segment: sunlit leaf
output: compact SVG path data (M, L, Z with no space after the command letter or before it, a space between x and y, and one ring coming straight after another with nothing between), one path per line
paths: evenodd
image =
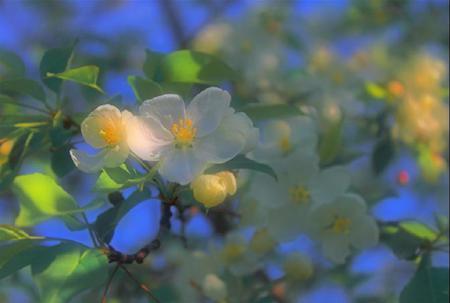
M72 297L85 290L101 286L106 280L108 276L107 258L98 250L88 249L72 244L61 244L48 251L47 256L43 256L41 261L32 263L32 274L40 293L40 302L53 303L68 303Z
M141 102L153 98L162 94L162 90L161 86L157 83L151 80L136 76L128 76L128 82L132 88L135 95L138 101Z
M256 171L267 174L277 180L278 178L273 168L266 164L261 163L250 159L243 155L238 155L233 159L229 161L222 164L217 164L208 169L206 173L214 173L227 170L232 170L243 169Z
M31 236L24 231L12 225L0 224L0 241L18 240L29 239L42 239L42 237L37 237Z
M248 105L239 109L248 115L253 121L257 121L273 119L279 119L292 117L302 115L302 112L297 107L290 105L286 104L268 105L261 105L254 104Z
M415 221L404 221L399 224L399 225L402 229L410 234L422 239L426 240L431 241L435 240L438 236L438 232L434 230L428 226L422 223Z
M217 84L223 81L236 79L237 77L236 73L226 64L214 56L199 52L187 50L180 50L165 56L161 63L162 78L164 82L196 83L203 84Z
M37 100L44 102L46 101L46 95L44 90L41 85L33 80L24 78L18 78L16 79L0 80L0 92L12 92L20 94L29 96Z
M40 66L40 73L41 79L47 87L53 91L58 94L60 91L62 83L62 80L57 78L51 78L47 77L47 73L61 73L65 71L72 55L73 50L73 46L66 48L57 48L51 49L45 52L41 61Z
M73 197L69 194L56 183L54 179L46 175L38 173L18 176L14 181L13 191L18 199L20 207L19 215L16 219L15 224L21 227L35 225L43 221L53 217L62 217L74 214L83 211L77 205Z
M52 78L58 78L64 80L72 81L77 83L94 89L102 93L104 93L102 89L98 86L97 82L99 74L99 68L96 66L90 65L88 66L84 66L67 70L63 72L59 73L47 72L47 77Z

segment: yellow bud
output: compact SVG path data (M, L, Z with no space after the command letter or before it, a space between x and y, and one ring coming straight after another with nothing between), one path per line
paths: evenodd
M8 158L13 146L14 142L15 141L8 139L4 139L6 140L0 140L0 165L2 165L7 162Z
M287 277L292 280L303 281L308 280L314 273L314 268L312 263L310 259L306 256L298 253L294 253L288 257L283 265Z
M208 208L216 206L222 203L226 199L227 195L234 195L237 189L236 180L234 176L231 172L224 171L216 174L207 174L201 175L194 180L191 184L191 188L193 191L194 198Z

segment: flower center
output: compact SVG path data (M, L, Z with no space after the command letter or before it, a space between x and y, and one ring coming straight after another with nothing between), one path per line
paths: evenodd
M120 126L117 126L112 123L106 123L100 131L100 134L106 143L110 146L114 146L119 144L122 140L122 132L119 127Z
M350 231L351 221L350 219L342 217L337 217L334 222L330 228L330 230L336 233L347 233Z
M183 146L186 145L190 145L193 141L196 135L197 129L193 127L193 122L191 119L187 118L185 119L181 119L177 122L173 123L171 127L171 131L174 136L177 143Z
M291 198L292 201L296 203L301 204L308 202L310 199L310 194L308 190L303 186L294 186L289 189L289 194Z
M292 149L292 146L289 137L286 136L281 138L278 143L279 147L280 148L282 152L287 153Z

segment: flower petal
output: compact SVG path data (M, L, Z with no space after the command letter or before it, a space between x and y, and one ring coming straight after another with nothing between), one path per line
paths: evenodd
M350 239L353 246L358 249L366 249L374 246L378 243L379 239L379 230L377 225L375 221L371 216L365 215L352 222L352 227L350 233Z
M311 118L304 116L300 117L295 117L288 120L289 125L292 131L291 136L292 144L295 146L300 148L304 150L309 149L307 150L315 151L318 141L318 137L316 129L314 122Z
M96 148L100 148L105 147L107 144L100 132L105 129L116 129L116 131L122 131L121 113L119 109L112 105L106 104L98 107L92 112L88 116L81 124L81 130L83 137L87 143Z
M341 234L336 234L328 233L325 237L321 239L322 243L322 248L324 256L330 260L337 264L341 264L345 263L347 256L350 255L350 244L348 236Z
M185 105L183 101L180 96L173 94L166 94L143 102L139 109L140 114L145 117L150 116L160 122L167 130L171 129L172 125L180 120L185 118Z
M133 119L128 120L127 127L127 142L130 149L133 152L140 158L147 161L158 161L164 151L171 146L172 136L159 122L152 117L136 117Z
M229 111L231 96L224 90L214 87L210 87L201 92L192 100L187 109L187 115L193 122L197 130L197 136L202 137L211 133L218 127L224 117Z
M350 185L350 176L348 172L344 167L336 166L324 170L319 173L316 177L312 179L311 184L311 193L315 201L322 203L328 203L335 199L338 195L342 194L347 190Z
M216 163L223 163L233 158L244 150L247 144L250 135L254 128L250 119L243 113L236 113L225 117L219 127L213 132L207 136L199 139L195 143L195 149L201 156L203 158L209 162Z
M112 148L106 148L105 151L106 151L104 155L104 166L109 168L116 167L125 162L128 157L129 153L129 150L127 145L123 144L116 146Z
M70 152L71 157L76 167L80 170L86 173L95 173L101 170L104 166L104 160L106 149L94 155L90 155L82 151L74 149L71 149Z
M189 183L205 169L206 163L204 160L197 158L193 150L189 148L181 149L174 148L167 151L162 161L161 166L159 170L160 174L169 181L178 183L182 185L185 185Z

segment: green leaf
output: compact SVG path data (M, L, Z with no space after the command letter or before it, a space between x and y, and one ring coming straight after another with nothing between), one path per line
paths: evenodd
M29 96L37 100L44 102L46 101L46 95L44 90L41 85L33 80L28 79L24 78L19 78L15 79L11 79L5 80L0 81L0 91L7 92L12 92L21 94Z
M52 177L39 173L34 174L22 175L15 178L13 186L13 191L18 199L20 206L20 210L15 222L18 227L32 226L53 217L62 217L75 214L84 210L79 208L74 198L58 185Z
M10 78L23 77L25 73L25 65L20 57L12 52L2 49L0 49L0 80L2 77L2 75L6 75L6 78Z
M0 272L3 271L3 268L13 257L21 252L30 248L34 245L35 241L30 239L22 239L24 240L20 240L14 241L6 245L4 245L0 246Z
M424 256L415 275L402 292L400 296L400 303L445 303L449 301L449 268L442 268L432 267L430 257L428 256Z
M158 73L160 73L161 62L164 56L162 53L155 52L148 50L146 50L146 58L143 67L143 71L146 77L150 79L157 80Z
M437 231L436 231L424 224L416 221L404 221L399 224L400 228L412 235L416 237L424 240L433 241L439 236Z
M128 187L136 185L144 181L144 176L142 176L131 167L124 164L120 166L115 168L107 168L103 169L98 178L96 183L94 187L96 191L108 193L114 191Z
M342 148L342 138L343 128L342 121L339 121L328 126L322 135L320 139L319 146L319 150L320 160L322 165L326 165L332 162L336 159L340 152Z
M125 215L133 208L140 203L150 198L150 193L147 191L136 191L132 194L124 201L117 206L109 209L98 216L94 224L95 229L100 239L107 243L109 243L114 235L114 231L116 226Z
M32 264L32 274L40 293L40 302L53 303L65 303L69 302L71 298L83 291L93 288L98 288L104 284L108 276L108 265L106 257L98 250L90 249L86 249L73 244L62 244L52 248L49 252L47 256L43 256L41 262Z
M267 174L277 180L278 178L275 172L269 165L258 162L250 159L243 155L238 155L233 159L229 161L222 164L218 164L213 166L205 171L208 173L214 173L222 171L229 170L243 169L252 170Z
M3 251L0 251L0 280L5 278L23 268L30 265L35 262L39 262L41 257L47 255L48 251L52 247L38 246L34 246L31 241L24 245L25 241L17 241L10 244L2 248ZM4 251L9 251L8 257L5 257Z
M371 82L367 82L365 85L365 89L367 94L372 97L376 99L385 99L388 95L388 93L385 88L378 84Z
M75 166L70 156L70 149L73 147L70 145L66 145L60 148L59 148L51 154L51 166L54 173L59 177L63 177L69 173L73 170L74 170Z
M387 135L378 142L375 147L372 156L372 167L375 174L378 175L382 173L386 169L390 163L394 159L395 153L395 146L393 141L391 137Z
M128 82L132 88L137 100L141 103L146 100L151 99L157 96L162 95L162 90L161 86L157 83L151 80L136 76L128 76Z
M292 117L304 114L297 107L290 105L286 104L268 105L260 105L252 104L244 107L239 110L248 115L253 121L257 121L273 119L279 119Z
M52 78L58 78L64 80L72 81L77 83L94 89L100 92L100 93L104 93L102 89L98 86L97 82L99 74L99 68L96 66L91 65L87 66L84 66L67 70L61 73L57 73L47 72L47 77Z
M160 83L160 85L162 89L163 94L175 94L179 95L185 99L188 99L192 94L192 84L186 83Z
M237 77L236 73L226 64L214 56L199 52L187 50L180 50L165 56L161 63L161 67L162 77L164 82L194 83L203 84L217 84L223 81L236 79Z
M49 73L61 73L65 71L68 65L69 61L72 56L74 46L66 48L56 48L46 51L41 61L40 66L40 73L41 79L46 86L53 91L58 94L59 94L62 84L62 80L57 78L48 78L47 75Z
M12 225L0 224L0 241L20 240L27 239L44 239L41 237L37 237L31 236L24 231Z

